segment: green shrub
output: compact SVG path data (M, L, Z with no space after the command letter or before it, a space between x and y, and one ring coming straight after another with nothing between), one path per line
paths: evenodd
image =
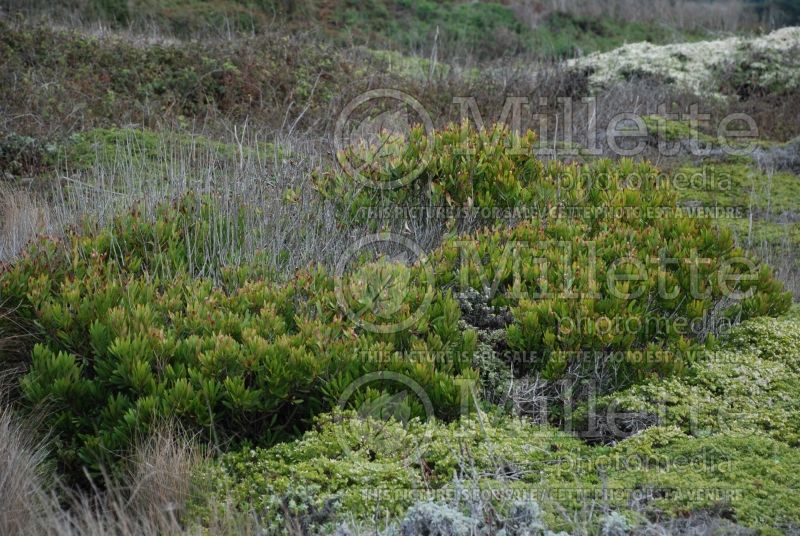
M14 318L7 321L31 326L40 342L33 348L29 370L21 382L25 406L48 408L42 426L52 430L60 463L75 476L84 463L95 471L100 463L111 463L156 421L173 417L210 439L269 444L303 431L315 414L332 408L352 382L366 373L389 370L406 376L424 388L440 418L457 416L461 406L460 388L455 381L461 374L470 377L469 360L475 345L475 333L458 330L459 308L453 296L416 284L418 267L394 267L408 272L409 290L396 306L399 310L380 310L381 318L368 311L364 321L391 321L424 299L431 301L412 327L396 333L373 333L359 328L343 315L337 304L335 278L316 268L297 274L289 283L277 284L242 266L222 271L222 286L215 286L210 279L190 272L192 254L208 258L203 252L217 235L241 242L241 220L213 217L214 202L189 197L162 209L153 222L134 213L116 219L113 227L70 236L64 245L48 239L33 246L25 257L0 273L0 291ZM376 382L351 398L356 405L397 389L396 384ZM370 291L369 265L345 278L344 284ZM404 357L412 351L415 356L436 355L440 360ZM404 412L418 415L424 408L410 406Z
M360 167L359 176L337 171L329 171L316 177L317 187L323 195L338 202L342 210L349 210L348 217L355 217L369 209L428 206L458 208L511 208L521 206L545 208L555 199L558 187L551 179L559 173L559 164L553 163L550 168L532 155L536 135L530 132L520 136L499 124L486 131L477 132L466 124L450 126L427 136L422 127L417 126L405 137L384 135L386 143L379 153L385 160L376 162L373 146L351 146L337 155L339 161L356 167L363 162L372 164ZM402 181L402 187L384 189L366 188L362 185L388 185L394 181Z
M388 157L363 168L358 180L344 173L329 172L317 178L322 193L337 201L348 219L392 206L454 209L454 219L474 215L491 227L468 237L449 238L433 256L438 288L453 288L459 293L471 288L487 295L491 307L510 308L514 320L507 328L507 351L523 357L519 372L539 371L551 380L583 366L594 367L594 359L581 358L583 352L617 353L625 358L616 371L618 385L650 374L680 371L690 362L697 343L723 327L754 316L779 314L787 310L792 300L766 266L759 266L734 244L730 231L717 228L711 218L691 217L678 208L677 193L670 182L649 164L623 160L616 164L604 159L586 165L543 162L533 154L535 136L529 132L521 136L501 126L478 132L465 125L454 125L427 138L419 127L405 138L389 138L381 154ZM417 169L420 161L428 163L406 187L391 189L363 188L360 183L389 184ZM351 163L370 159L370 148L355 147L338 156ZM734 288L744 296L738 299L731 296Z
M447 240L437 258L439 286L494 291L488 303L498 309L509 307L514 321L505 329L508 355L522 364L518 371L540 371L547 379L558 379L577 366L595 367L596 359L592 353L625 357L616 372L618 383L639 379L651 373L679 372L693 360L698 343L718 330L754 316L779 314L788 308L792 300L768 269L762 266L750 281L740 280L740 290L751 294L736 302L720 284L720 274L730 272L735 277L750 273L750 268L726 260L745 256L735 248L729 232L714 229L702 220L686 218L635 218L590 222L583 220L524 223L510 229L485 230L466 241L462 238ZM658 265L659 254L678 261ZM692 290L696 283L704 296Z

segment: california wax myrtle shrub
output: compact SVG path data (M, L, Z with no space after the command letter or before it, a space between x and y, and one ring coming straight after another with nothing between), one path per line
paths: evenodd
M422 126L413 127L405 137L395 133L382 132L374 139L351 145L336 155L345 170L330 171L317 175L316 182L319 192L337 203L348 219L370 213L362 209L405 207L444 207L453 209L456 215L473 213L485 224L518 221L532 215L574 214L592 221L614 217L613 209L628 207L635 216L638 209L676 208L676 199L669 180L650 165L623 159L617 164L604 159L590 166L577 166L553 160L545 161L537 155L536 134L530 131L520 134L499 123L480 131L465 123L427 134ZM595 209L586 214L578 209Z
M366 209L425 206L459 208L505 208L521 206L546 207L555 197L557 187L541 179L547 175L545 163L532 156L535 135L531 132L520 136L500 125L478 132L466 124L449 126L428 136L422 126L413 127L406 137L384 132L372 143L354 144L336 155L340 162L357 169L359 173L336 171L321 173L316 178L317 187L323 195L337 202L348 218L357 218ZM394 180L398 187L382 189L369 186L390 185Z
M591 369L598 364L598 356L612 355L620 359L613 374L620 384L652 374L681 371L705 336L712 337L715 330L743 319L761 315L777 315L790 307L790 297L767 268L741 262L745 253L735 248L729 232L714 228L704 220L683 217L649 218L640 216L599 220L574 219L562 220L535 219L510 229L499 228L480 232L468 240L451 238L437 254L438 286L460 289L472 288L487 292L490 305L499 308L509 307L514 320L506 328L506 350L522 371L537 371L553 381L584 367ZM638 203L638 195L630 191L627 198ZM730 291L735 288L743 297L735 300ZM660 262L661 257L675 261Z
M154 421L175 417L188 428L216 440L268 444L303 431L315 414L330 409L353 381L371 371L394 371L421 385L439 417L452 418L461 408L460 387L454 382L459 375L472 376L468 363L475 344L475 333L458 330L459 307L452 295L417 284L419 267L392 267L393 273L406 272L406 300L380 310L381 319L368 310L361 316L365 322L395 321L427 299L428 304L411 327L395 333L374 333L361 329L340 311L335 292L335 279L320 269L308 269L282 285L257 276L244 265L223 272L219 286L201 274L192 276L190 259L216 236L227 236L235 245L244 228L234 217L226 222L213 218L214 200L190 196L162 209L152 222L135 212L119 217L112 228L71 235L62 243L46 239L32 246L26 256L0 273L0 290L15 323L25 323L40 342L32 349L28 371L20 381L24 406L47 409L42 425L55 433L55 453L64 468L75 477L83 464L96 471L100 463L113 464ZM347 400L360 406L404 386L376 380ZM372 295L370 273L382 270L366 266L345 277L344 285L367 290L353 296ZM403 415L425 415L424 408L407 401ZM448 355L439 362L422 356ZM230 226L222 233L214 226Z
M758 315L776 315L788 309L791 299L766 266L759 266L735 246L730 231L718 229L709 218L692 218L680 210L672 184L645 162L599 160L587 165L540 161L533 153L534 134L520 136L500 125L479 132L466 125L454 125L427 138L419 127L406 137L388 136L378 159L362 145L339 156L351 161L366 160L358 178L341 173L320 176L322 192L333 192L355 208L418 204L458 208L503 209L521 216L522 224L485 229L472 236L448 239L434 255L438 288L475 289L489 296L491 306L510 307L514 321L506 328L507 349L524 357L519 372L540 371L548 379L560 379L577 365L595 366L595 358L581 359L583 351L618 352L625 358L614 374L627 382L654 372L666 373L682 369L692 353L693 344L727 324ZM408 176L421 162L428 162L407 186L385 190L356 186L356 179L381 185ZM674 355L649 358L665 348L677 351ZM488 224L502 221L489 209Z

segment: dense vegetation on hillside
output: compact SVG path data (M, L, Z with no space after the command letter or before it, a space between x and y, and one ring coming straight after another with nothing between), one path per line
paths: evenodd
M445 55L467 51L481 58L493 58L526 52L557 56L572 55L579 51L609 49L628 41L646 40L664 42L678 37L703 35L701 27L686 33L654 23L627 22L610 19L597 20L574 13L556 12L545 16L542 25L532 28L520 19L512 6L502 2L418 1L371 0L366 2L343 1L321 2L314 1L288 2L283 0L254 2L231 0L214 1L178 0L167 2L108 0L90 0L77 10L81 17L117 25L155 26L185 37L197 33L210 34L240 31L262 33L280 19L296 31L319 32L332 42L366 45L382 49L412 51L427 48L435 38ZM76 13L75 8L67 9L71 13Z
M634 10L630 1L284 0L74 0L60 3L7 1L0 12L0 535L291 534L469 535L796 534L800 529L800 324L795 301L800 295L800 34L795 3L783 1L650 1Z

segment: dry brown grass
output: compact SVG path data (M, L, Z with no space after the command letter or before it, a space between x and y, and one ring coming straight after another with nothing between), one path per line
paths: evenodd
M352 230L340 229L332 208L316 195L310 172L322 164L322 153L317 143L297 136L276 138L276 149L267 148L254 136L234 142L238 154L231 155L227 149L190 142L168 143L158 149L158 154L145 154L134 134L117 145L112 154L103 156L91 168L72 172L61 171L38 191L20 186L0 185L0 262L14 260L37 235L61 236L67 228L87 219L101 226L135 205L141 214L152 217L159 205L189 193L216 196L220 209L213 217L228 222L242 219L247 230L244 243L236 243L223 233L231 226L219 225L220 234L207 243L197 244L191 253L192 268L197 275L213 275L219 265L237 264L250 260L258 253L267 262L264 269L289 273L306 264L333 259L351 239ZM287 202L286 197L291 189L292 202Z
M186 508L195 499L202 502L202 484L195 481L193 475L198 466L207 461L209 449L200 448L176 428L166 423L159 427L140 443L130 461L130 472L122 479L105 478L102 487L79 491L65 488L58 480L48 457L49 442L35 439L35 435L3 401L0 405L0 533L4 536L93 536L224 535L237 536L264 533L256 514L237 511L224 501L201 505L205 508L202 520L193 516Z
M54 476L54 472L48 461L48 443L34 439L36 435L17 418L8 406L0 407L0 533L4 536L151 536L159 534L201 534L204 530L185 515L193 490L192 473L206 458L202 450L172 426L164 425L140 443L131 460L130 471L124 480L106 479L102 490L77 491L64 488ZM209 509L208 534L251 534L257 532L258 526L254 518L218 507Z
M33 439L33 435L16 421L11 411L4 406L0 410L0 534L9 535L27 535L44 534L45 527L41 517L50 517L52 504L47 492L46 451L43 444Z
M50 230L53 225L54 210L39 196L27 189L5 185L0 181L0 261L16 256L35 235Z

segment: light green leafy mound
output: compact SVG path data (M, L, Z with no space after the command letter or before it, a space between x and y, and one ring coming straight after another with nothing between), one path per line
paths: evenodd
M198 479L210 487L210 496L271 521L276 532L284 526L286 512L312 530L322 532L344 522L391 524L414 504L431 500L461 506L466 513L471 498L479 497L497 513L506 512L516 500L534 501L543 507L542 521L553 530L576 530L566 519L577 519L586 509L604 507L619 511L635 525L647 518L678 516L701 510L720 511L743 525L765 529L800 525L800 496L794 491L800 483L800 451L764 436L744 437L726 434L694 439L673 427L655 427L610 447L591 447L559 431L513 418L484 416L483 420L466 419L450 424L410 422L405 428L395 421L368 421L355 417L324 417L317 428L296 442L264 450L255 448L227 454L198 474ZM410 436L424 440L425 447L412 454L398 446ZM600 518L589 523L598 534ZM199 513L209 504L196 504Z
M289 502L296 516L311 515L329 503L335 504L335 513L347 512L362 520L400 515L416 501L435 497L434 490L453 493L453 476L471 477L471 473L486 474L485 483L492 484L494 472L521 470L527 464L544 464L554 457L553 452L589 451L580 441L554 429L538 427L517 419L493 419L481 423L475 419L467 419L450 424L413 420L405 425L394 420L376 421L347 414L321 417L316 429L305 434L301 440L276 446L270 449L248 449L224 455L203 473L200 480L210 482L213 496L230 500L240 508L251 509L282 526L282 502ZM310 502L291 501L299 495L309 498ZM407 448L410 437L415 441L414 449ZM335 515L326 521L335 522Z
M661 79L673 84L678 88L697 94L722 98L727 95L745 92L745 96L754 93L756 88L763 88L778 93L800 88L800 71L797 51L800 46L800 27L787 27L758 38L746 38L734 37L719 40L663 45L659 46L644 42L629 44L610 52L593 54L570 62L571 67L589 71L591 84L596 87L606 87L632 77L651 77Z
M674 427L655 427L621 442L610 451L621 461L621 470L607 469L609 489L637 490L635 494L645 505L645 513L663 512L673 515L684 515L688 512L703 509L721 511L740 524L759 529L765 533L779 533L800 526L800 496L797 492L800 481L800 450L766 437L724 433L702 438L688 437Z
M599 403L598 414L631 412L655 415L663 425L674 425L694 436L706 436L722 433L744 437L766 436L796 447L800 445L800 318L796 316L775 319L754 319L734 328L720 348L702 352L683 377L652 381L602 399Z

